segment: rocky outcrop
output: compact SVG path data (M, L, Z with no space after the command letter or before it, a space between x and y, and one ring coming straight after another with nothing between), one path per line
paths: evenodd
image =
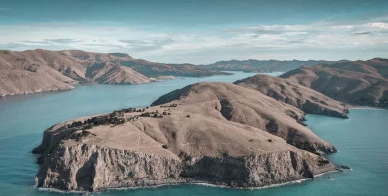
M344 104L338 101L332 99L312 89L306 87L297 83L286 79L275 77L270 76L262 74L260 74L250 77L234 82L234 84L248 88L260 91L260 92L277 100L294 106L298 108L307 113L314 114L324 115L343 118L347 118L348 109Z
M343 62L330 65L323 64L310 67L302 67L298 69L290 71L280 76L281 77L313 89L327 96L348 104L388 108L388 59L376 58L365 61L355 61Z

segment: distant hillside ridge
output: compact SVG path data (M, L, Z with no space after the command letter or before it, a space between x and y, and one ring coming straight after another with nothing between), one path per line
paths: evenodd
M335 61L313 60L304 61L298 60L286 60L282 61L278 60L260 60L250 59L248 60L237 60L223 61L219 61L215 63L206 65L201 65L201 68L217 71L234 71L255 72L259 73L282 72L286 72L291 70L296 69L302 66L311 66L319 64L333 64L339 62L344 62L347 60Z
M233 83L243 87L244 87L256 90L279 101L292 105L298 108L307 113L314 114L324 115L343 118L347 118L348 108L342 103L326 96L312 89L306 87L295 82L285 79L271 76L263 74L257 74L257 75L240 80Z
M281 77L313 89L327 96L345 103L356 105L388 108L388 59L377 58L365 61L354 61L342 62L329 65L324 64L313 66L305 66L288 72L280 76Z

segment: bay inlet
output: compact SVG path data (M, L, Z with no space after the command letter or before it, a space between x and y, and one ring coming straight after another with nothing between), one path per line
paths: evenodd
M217 76L202 78L178 78L166 81L140 85L91 85L79 86L75 89L68 91L33 94L0 98L0 161L0 195L62 195L62 193L39 190L33 187L34 177L38 170L38 166L35 162L37 158L29 152L40 144L44 130L56 123L77 117L107 112L126 107L145 107L162 95L175 89L197 82L208 81L231 82L254 75L254 73L233 72L235 75L225 76ZM199 185L191 185L169 186L145 189L108 190L95 195L232 195L383 195L388 195L388 189L385 185L388 181L388 156L386 152L388 135L387 128L388 110L362 109L364 110L351 109L348 120L315 115L307 115L307 123L314 132L324 139L334 144L340 152L327 156L335 163L350 166L354 171L343 173L331 173L315 179L278 187L274 187L263 189L237 189L223 188Z

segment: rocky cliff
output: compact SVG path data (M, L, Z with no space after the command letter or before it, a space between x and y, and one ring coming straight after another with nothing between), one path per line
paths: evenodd
M179 176L182 170L181 160L168 157L157 156L150 154L104 147L92 145L78 144L80 145L62 146L57 149L51 154L45 155L42 167L36 178L36 186L41 187L54 188L62 190L94 191L106 188L125 187L134 187L151 186L155 185L179 182Z
M32 151L42 156L38 159L40 170L36 177L36 186L64 190L95 191L108 188L127 187L140 187L169 184L201 182L237 187L259 187L313 177L318 174L335 170L337 167L319 154L337 151L331 144L321 139L300 123L304 113L293 106L279 102L258 92L232 84L220 83L199 83L173 92L161 97L152 107L140 109L125 109L107 114L80 118L57 124L45 131L42 144Z
M285 79L261 74L253 76L235 82L234 84L248 88L260 91L260 92L277 100L294 106L298 108L307 113L324 115L343 118L347 118L348 109L344 104L338 101L332 99L312 89L306 87L295 82Z
M45 157L35 182L38 187L53 188L68 191L72 190L87 191L96 191L109 188L136 187L145 187L172 184L191 183L198 182L235 187L260 187L308 178L312 178L316 175L325 172L335 170L335 166L324 159L315 155L306 152L290 151L273 152L257 155L252 155L240 157L194 157L189 160L182 160L169 157L159 156L147 153L141 153L128 150L124 150L81 144L68 147L63 146Z

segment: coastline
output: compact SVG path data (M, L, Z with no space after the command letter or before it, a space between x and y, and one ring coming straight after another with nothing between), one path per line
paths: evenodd
M355 105L347 104L345 105L349 108L347 109L360 109L358 110L364 109L379 110L384 110L387 108L377 107L371 106Z
M75 84L70 88L63 88L49 89L43 90L41 89L36 91L30 92L11 93L7 94L0 94L0 98L9 97L19 96L35 94L44 93L54 92L69 91L74 89L78 87L78 86L93 85L97 84L106 85L139 85L152 83L157 82L162 82L168 80L174 80L178 77L170 76L162 76L161 75L162 79L156 78L152 80L149 81L151 82L139 83L101 83L93 82L89 83ZM174 77L172 78L169 77Z
M44 191L62 193L67 194L80 193L88 195L88 194L99 193L110 190L126 190L145 189L154 188L154 189L162 187L172 186L191 185L197 185L217 188L234 189L235 189L258 190L263 189L279 187L289 185L295 184L299 184L304 182L314 180L315 178L319 178L323 177L328 174L332 173L336 173L343 172L337 168L335 170L329 171L324 172L313 176L313 178L305 178L291 181L272 184L259 187L249 187L245 188L241 187L232 187L230 186L213 184L209 182L205 181L192 181L189 179L185 179L181 181L178 181L174 183L167 183L151 186L129 187L106 188L99 190L95 192L79 191L72 190L68 191L65 191L53 188L45 188L37 187L34 185L33 187L38 189L40 191Z
M388 110L384 108L374 107L366 106L364 107L360 106L362 107L356 107L350 108L348 109L355 110Z
M33 92L25 92L17 93L5 94L1 94L0 97L1 98L9 97L20 96L35 94L45 93L54 92L69 91L74 89L78 86L80 85L75 85L71 88L57 89L44 90L40 90Z
M121 84L121 83L112 84L106 83L108 84L100 83L89 83L77 84L75 85L71 88L66 88L60 89L62 88L57 89L41 90L36 91L32 92L25 92L6 94L2 94L1 93L0 98L11 97L19 96L32 95L44 93L57 92L63 92L73 90L78 87L80 86L97 85L95 84L104 85L140 85L152 83L157 82L162 82L167 80L153 80L153 81L145 83L134 84L126 83ZM175 79L170 79L172 80L176 79L174 78Z

